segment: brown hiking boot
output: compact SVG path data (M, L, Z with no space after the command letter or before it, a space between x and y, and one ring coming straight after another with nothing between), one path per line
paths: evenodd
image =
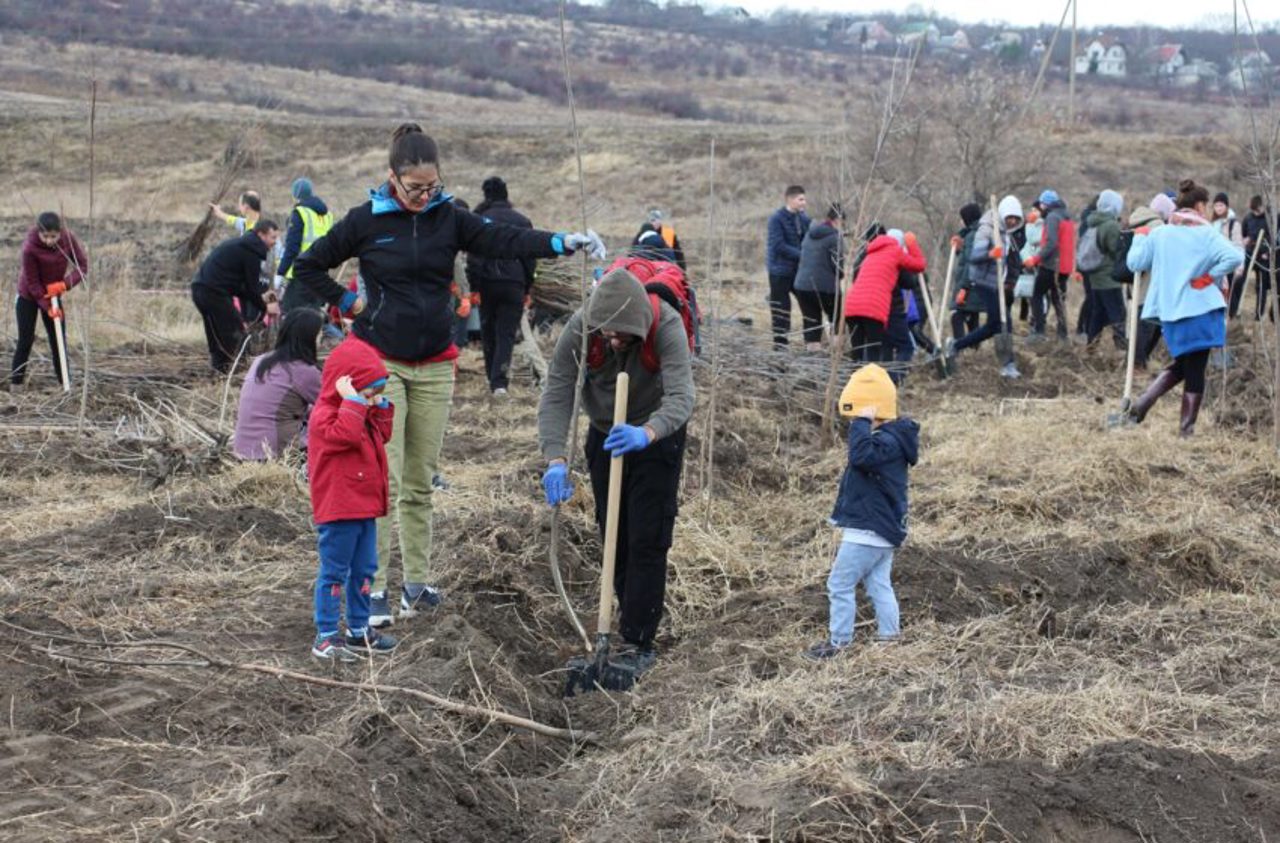
M1198 415L1203 399L1203 393L1184 392L1182 397L1180 427L1180 436L1185 438L1193 435Z
M1159 398L1173 388L1181 380L1168 367L1158 373L1141 396L1134 403L1129 412L1130 418L1134 423L1142 423L1151 408Z

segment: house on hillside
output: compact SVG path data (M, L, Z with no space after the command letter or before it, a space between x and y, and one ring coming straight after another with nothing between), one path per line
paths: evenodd
M972 49L971 44L967 35L962 29L957 29L953 34L941 36L938 41L939 48L959 53L968 52Z
M1215 63L1204 59L1193 59L1182 65L1171 78L1171 84L1178 88L1191 88L1202 87L1206 90L1213 91L1220 87L1221 79L1219 69Z
M1146 59L1152 74L1158 80L1169 80L1176 76L1179 72L1188 62L1187 56L1181 44L1165 44L1153 48L1146 53Z
M898 43L905 46L913 46L923 39L926 46L932 43L937 43L941 35L939 28L931 21L919 21L906 24L898 34Z
M1075 70L1076 74L1095 75L1113 78L1123 78L1127 76L1127 50L1119 40L1111 36L1099 36L1088 42L1083 52L1075 57Z
M751 20L752 16L745 8L739 6L735 7L725 7L715 12L716 16L729 19L734 21L743 22Z
M1023 38L1021 33L1009 30L993 34L982 47L983 50L998 54L1007 48L1012 47L1022 48L1023 42Z
M1234 91L1256 91L1274 82L1276 71L1268 54L1263 50L1250 48L1233 53L1226 74L1227 85Z
M859 46L862 51L869 52L875 51L878 47L894 44L894 36L887 28L878 21L870 20L849 22L845 30L844 41L849 44Z

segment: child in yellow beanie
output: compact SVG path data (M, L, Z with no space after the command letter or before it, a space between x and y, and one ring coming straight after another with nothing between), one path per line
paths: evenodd
M841 544L827 582L830 605L829 637L804 652L807 658L819 660L835 657L852 643L856 619L856 587L861 582L874 607L880 640L895 640L899 635L899 610L891 582L893 552L907 537L908 469L918 461L919 424L909 418L898 418L896 388L886 370L872 363L854 372L839 399L840 416L851 419L848 440L848 461L841 480L831 523L843 531Z

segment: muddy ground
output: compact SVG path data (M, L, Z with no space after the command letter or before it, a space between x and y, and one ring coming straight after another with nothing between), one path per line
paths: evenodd
M464 356L444 463L449 489L438 496L436 569L447 601L430 616L394 626L403 644L391 658L355 667L322 665L309 658L314 541L305 494L288 465L237 466L173 426L159 442L123 441L143 405L169 400L216 433L223 384L205 375L197 346L111 348L112 372L95 382L86 426L76 433L77 399L60 399L45 376L0 407L0 618L0 771L0 827L6 840L113 840L772 840L1265 841L1280 833L1280 758L1274 750L1276 704L1266 688L1277 663L1275 520L1280 474L1250 425L1208 421L1200 443L1179 445L1167 407L1143 430L1106 434L1100 425L1119 369L1115 356L1062 347L1023 356L1025 382L1000 383L988 354L971 356L957 378L938 383L921 367L901 399L925 423L924 461L915 474L913 538L895 563L906 641L898 647L861 646L841 664L809 666L797 651L824 630L830 533L823 523L840 469L839 447L826 447L803 384L815 361L792 362L776 381L726 371L717 390L716 457L708 503L701 426L692 435L660 665L634 693L563 699L560 692L575 636L550 586L548 536L532 428L535 387L522 374L508 403L488 398L474 351ZM444 712L397 694L331 689L239 670L190 666L191 654L149 646L93 648L58 635L103 642L177 641L224 660L423 690L596 735L594 742L566 742ZM597 543L583 493L566 511L565 575L581 612L593 605Z

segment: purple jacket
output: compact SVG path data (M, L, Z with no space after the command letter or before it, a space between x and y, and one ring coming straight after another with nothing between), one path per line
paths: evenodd
M253 359L241 391L234 441L234 451L239 458L246 460L267 460L277 456L290 447L306 448L306 425L311 408L316 402L321 386L321 370L300 360L274 365L261 383L256 379L257 370L266 354Z

